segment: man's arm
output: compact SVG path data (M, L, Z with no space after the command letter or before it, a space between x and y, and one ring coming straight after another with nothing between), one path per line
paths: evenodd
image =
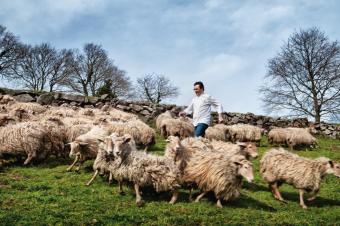
M213 97L209 96L209 102L212 106L216 108L218 113L218 119L219 123L223 122L224 118L223 120L223 108L220 102L214 98Z
M193 111L193 99L191 102L187 107L187 109L186 107L183 111L179 112L179 116L185 116L192 113Z

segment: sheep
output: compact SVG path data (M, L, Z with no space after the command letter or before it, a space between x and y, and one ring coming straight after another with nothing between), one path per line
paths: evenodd
M171 118L166 118L161 121L161 126L160 124L161 130L161 135L165 138L169 136L178 136L182 139L188 137L192 137L194 132L194 128L193 124L188 122L184 120Z
M118 110L114 108L109 108L108 110L110 115L114 121L118 120L122 121L126 121L126 122L130 120L138 120L138 117L136 115L129 113L124 112L120 110Z
M230 140L230 136L228 131L229 127L223 124L217 124L212 127L208 127L206 131L205 132L205 138L209 139L210 140L217 140L226 141Z
M45 115L54 116L64 117L68 117L72 118L77 116L78 114L76 107L75 109L67 107L63 107L59 106L61 107L51 107L44 113Z
M4 126L8 124L15 124L15 119L7 114L1 114L0 112L0 127L3 126Z
M176 202L178 194L177 190L180 188L179 179L179 171L172 159L164 156L158 156L139 151L136 150L136 147L130 144L131 136L127 134L123 136L117 137L113 137L113 147L107 150L109 154L113 154L115 159L120 163L120 167L125 167L126 171L124 175L121 175L122 179L133 182L136 195L136 203L139 207L143 203L139 188L146 186L152 186L157 192L166 191L172 191L172 197L169 203L173 204Z
M155 139L156 135L154 130L140 120L139 120L134 119L127 122L110 122L106 124L106 128L111 132L109 133L116 133L121 136L125 134L130 134L133 138L135 141L137 145L145 147L145 151L151 146L155 144Z
M90 124L83 124L73 125L69 125L65 124L65 128L66 142L69 143L73 141L79 136L86 133L91 130L91 128L94 126Z
M293 131L288 134L287 141L286 140L288 147L289 145L290 150L293 150L294 146L299 145L304 145L308 146L312 148L316 146L317 142L315 137L312 136L309 132L308 128L304 129L298 128L288 128L288 130Z
M156 121L156 128L160 130L161 128L161 124L164 119L173 118L171 111L165 111L165 112L157 116Z
M227 157L219 152L209 152L199 151L190 157L190 161L188 161L187 166L184 171L183 181L195 183L202 192L196 199L195 202L199 202L202 197L209 191L213 191L217 200L216 207L222 208L221 199L226 201L237 198L240 194L240 190L242 185L242 176L250 183L254 178L252 163L245 159L245 157L241 155L235 155L231 157Z
M268 134L268 143L272 145L275 144L286 144L288 135L289 135L289 131L285 128L273 128L275 129L271 129Z
M36 160L45 158L47 154L45 150L49 150L51 148L45 128L41 124L37 122L25 122L13 125L9 125L5 127L0 127L0 155L5 154L24 155L28 155L23 165L27 165L33 161L31 160Z
M173 136L168 137L164 155L174 160L182 175L181 182L189 185L190 189L189 196L189 200L191 201L192 186L197 182L189 179L187 173L193 171L192 167L196 164L191 161L196 161L197 156L201 156L203 152L205 155L209 155L210 152L212 156L220 155L225 159L230 159L236 156L242 155L248 158L257 156L256 146L251 143L245 144L243 143L233 144L220 141L210 141L205 138L187 138L181 141L177 138ZM221 207L219 200L217 206ZM199 200L202 196L203 197L205 193L197 199Z
M10 111L14 111L18 109L22 109L26 111L30 114L39 114L44 113L47 109L47 108L37 103L30 103L16 102L8 106L8 108Z
M228 126L231 139L234 142L238 141L243 142L255 142L259 143L261 139L261 135L263 134L264 130L258 127L252 125L242 124L236 124L229 127Z
M237 154L245 156L247 160L252 159L250 158L255 158L258 156L257 149L256 145L252 143L243 143L239 142L235 144L227 142L213 140L212 142L211 140L211 144L213 148L213 151L218 151L225 154L227 156L232 156Z
M109 173L109 185L112 181L113 174L110 171L110 163L114 160L113 156L109 155L108 154L107 149L112 149L113 142L112 141L112 136L108 136L103 139L99 139L99 141L98 152L95 160L93 164L93 170L95 171L92 177L86 184L87 186L91 185L95 178L97 177L98 173L100 174Z
M16 102L16 100L12 97L8 95L0 95L0 104L8 104L10 102Z
M109 133L108 131L100 127L96 126L94 126L90 131L77 137L75 140L70 143L69 142L70 147L70 151L69 156L71 157L75 156L75 160L74 161L67 169L67 171L71 171L75 164L79 163L78 167L77 167L76 171L79 171L80 168L83 163L87 160L96 158L98 149L98 139L102 139L110 134Z
M314 147L317 143L316 139L310 134L309 129L310 128L299 128L290 127L286 128L275 128L271 130L268 134L268 143L271 144L283 144L287 145L290 149L291 150L293 150L294 146L299 145L306 145L312 147Z
M307 208L303 199L304 192L311 192L312 196L308 201L314 200L320 188L320 184L323 177L327 174L333 174L338 177L340 177L340 164L334 162L327 158L323 157L315 159L310 159L302 157L287 151L282 148L277 149L271 149L265 153L260 161L260 172L263 178L268 184L275 199L285 202L280 193L278 188L283 183L290 184L299 190L300 206L305 209Z

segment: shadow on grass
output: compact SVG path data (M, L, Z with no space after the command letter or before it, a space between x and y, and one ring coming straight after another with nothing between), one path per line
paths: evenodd
M268 186L264 186L259 184L254 183L250 183L244 182L242 188L247 190L250 191L254 192L261 191L270 191Z
M245 195L241 195L238 199L232 201L224 202L223 200L222 205L225 207L248 209L250 208L272 212L276 212L276 209L264 203ZM172 196L171 192L165 192L157 193L153 188L148 187L148 188L141 188L142 196L143 200L147 203L148 202L153 202L162 201L169 202ZM178 197L177 202L184 203L189 203L189 196L188 192L180 191ZM214 205L215 205L217 201L213 192L209 192L202 200L203 203L205 199L206 200ZM193 200L201 193L196 190L193 194ZM133 194L134 196L134 191Z
M306 200L309 198L308 194L305 194L304 197L305 202L307 206L314 207L334 206L340 206L340 200L334 200L321 197L319 197L317 196L315 200L311 201ZM290 192L281 192L282 197L286 200L289 201L295 202L299 202L299 197L298 190L296 190L296 193Z

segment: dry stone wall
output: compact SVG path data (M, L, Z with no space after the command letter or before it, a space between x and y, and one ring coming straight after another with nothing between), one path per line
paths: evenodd
M147 102L112 99L106 94L99 97L87 97L80 95L56 92L52 93L40 93L24 90L15 90L3 88L0 88L0 101L2 96L6 94L10 95L18 101L23 102L37 102L43 105L62 106L77 106L87 108L100 108L105 105L109 105L124 111L136 114L148 121L152 122L155 117L166 110L171 110L175 115L184 108L184 106L168 105L163 104L155 105ZM290 119L282 117L275 118L273 117L258 115L251 113L240 113L224 112L225 124L230 125L240 123L258 126L267 130L267 131L274 127L311 127L313 133L325 135L335 139L340 139L340 125L323 123L314 125L305 118L298 118ZM217 114L212 112L213 119L213 123L217 123Z

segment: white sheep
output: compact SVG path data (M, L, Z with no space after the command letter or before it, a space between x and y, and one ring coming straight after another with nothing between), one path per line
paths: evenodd
M258 155L256 144L247 142L249 143L238 142L235 144L228 142L227 142L212 140L211 143L212 146L214 151L218 151L225 154L227 156L232 156L237 154L245 156L247 160L251 159L252 158L256 158Z
M178 136L182 139L186 138L187 137L192 137L194 134L194 128L193 124L183 119L167 118L166 118L162 120L161 123L160 127L161 135L165 138L169 136Z
M151 186L158 192L165 191L171 191L173 195L170 201L171 204L175 203L177 199L178 193L177 191L180 186L179 183L179 171L172 159L162 156L158 156L138 151L130 144L131 136L127 134L121 137L113 137L113 148L107 151L119 160L120 167L125 167L125 174L121 175L121 181L124 180L129 181L134 183L134 187L136 194L136 205L142 205L142 200L139 189L140 187ZM115 179L115 170L111 173L113 173Z
M206 131L205 132L205 138L209 139L210 140L217 140L226 141L230 140L229 130L229 126L227 126L223 124L217 124L212 127L208 127Z
M116 133L121 136L125 134L130 134L134 140L136 144L140 146L144 146L146 151L150 146L151 146L155 144L156 136L154 129L153 129L139 119L133 119L127 122L120 122L118 121L114 122L110 122L105 125L107 129L111 133Z
M46 150L51 150L51 145L48 136L44 127L40 123L36 122L25 122L13 125L9 125L4 127L0 127L0 155L6 154L19 155L27 155L24 165L30 164L32 160L38 160L45 159L47 154Z
M237 198L240 194L240 190L242 186L242 176L250 183L254 178L252 164L241 155L235 155L231 157L228 157L219 152L208 152L200 151L192 155L185 168L183 176L183 181L188 182L195 183L202 192L196 199L195 202L199 202L202 197L208 192L210 191L214 192L217 202L217 207L222 207L221 200L228 201Z
M320 184L323 177L327 174L333 174L338 177L340 177L340 164L334 162L327 158L323 157L316 159L312 159L304 158L280 148L278 149L271 149L265 153L260 161L260 172L264 180L269 183L272 192L275 198L281 201L284 201L278 189L283 182L289 184L299 189L300 203L301 208L307 208L303 199L304 192L312 192L312 197L308 200L314 200L320 188Z
M67 171L71 171L74 166L78 163L79 164L76 170L78 171L83 163L87 160L96 158L99 144L97 139L103 139L110 134L108 131L98 126L93 126L90 131L77 137L75 140L70 143L69 142L70 148L70 157L76 156L74 161L67 169Z
M164 119L173 118L171 111L165 111L165 112L160 114L160 115L157 116L156 121L156 128L160 130L161 128L161 124Z
M98 152L95 160L93 164L93 170L95 171L91 179L86 184L87 186L91 185L91 184L97 176L99 174L109 173L109 185L112 181L113 176L110 172L110 166L114 160L113 155L109 155L107 150L113 149L112 145L113 147L112 136L108 136L103 139L99 139L99 141Z
M261 139L261 135L263 134L264 130L258 127L252 125L244 124L236 124L228 127L228 131L230 135L232 141L234 142L238 141L243 142L255 142L259 143Z
M268 136L268 143L272 145L273 144L284 144L288 146L292 151L295 145L306 145L314 148L317 143L316 138L315 138L310 134L309 129L310 128L301 128L289 127L287 128L275 128L269 131Z

